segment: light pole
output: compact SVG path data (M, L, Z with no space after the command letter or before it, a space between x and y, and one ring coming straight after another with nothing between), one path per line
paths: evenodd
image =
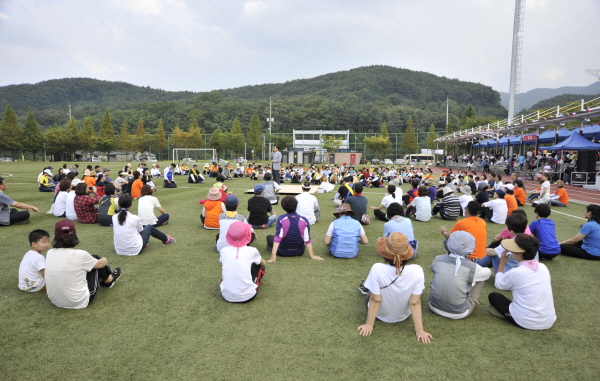
M270 95L269 100L269 118L267 118L267 122L269 123L268 127L269 131L269 155L272 151L272 146L271 148L272 143L271 130L271 123L275 121L274 120L272 117L272 100Z

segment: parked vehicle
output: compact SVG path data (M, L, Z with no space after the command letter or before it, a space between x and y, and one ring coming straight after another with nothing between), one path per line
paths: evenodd
M387 165L392 165L395 164L391 161L393 160L388 159L384 159L383 163Z
M4 157L5 158L0 158L0 161L7 162L12 162L13 160L12 158Z
M185 158L180 161L185 162L194 162L196 161L191 158Z
M235 157L233 161L237 163L246 163L249 161L243 157Z
M405 155L403 159L397 159L394 164L401 165L407 165L405 164L414 165L422 165L433 164L435 161L435 156L431 154L412 154L408 155Z
M90 161L95 162L101 162L102 160L98 157L92 157L92 160Z
M379 159L375 158L371 159L371 164L379 164L382 162Z

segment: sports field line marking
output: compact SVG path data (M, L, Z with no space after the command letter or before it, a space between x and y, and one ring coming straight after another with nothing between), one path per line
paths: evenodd
M556 213L575 218L583 220L587 220L585 218L579 217L565 213L554 210L552 210L552 213Z

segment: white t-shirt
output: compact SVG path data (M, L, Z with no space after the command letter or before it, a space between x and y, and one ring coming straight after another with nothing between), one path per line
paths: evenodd
M87 307L90 295L86 278L88 272L92 270L98 260L93 257L86 251L71 248L67 249L52 249L47 252L46 259L46 268L45 272L47 292L48 296L54 305L58 307L74 309L79 309Z
M257 287L252 278L251 273L251 264L261 264L261 258L259 252L256 248L249 246L238 248L231 246L226 246L220 252L220 263L222 263L222 281L220 285L221 292L224 299L230 302L243 302L252 298L257 293Z
M54 202L54 208L53 212L55 217L62 217L66 212L67 204L67 200L69 193L74 193L74 191L67 192L63 191L60 191L57 196Z
M469 202L474 200L473 196L471 195L464 194L459 197L459 201L461 205L461 207L463 211L463 216L466 216L466 208Z
M222 248L229 245L226 240L226 236L229 228L232 223L238 221L242 221L247 223L246 218L242 215L236 214L235 218L220 218L225 215L222 213L219 217L219 238L216 244L217 251L221 251ZM253 233L253 229L252 230Z
M145 195L138 198L138 215L142 225L152 225L156 224L158 220L154 213L154 209L160 207L160 203L156 197L149 195Z
M143 230L142 224L139 217L128 212L127 211L127 216L123 225L121 226L118 221L118 213L112 217L113 222L114 244L116 253L120 255L133 256L137 255L141 252L143 245L143 240L140 234Z
M548 181L546 181L542 183L540 190L540 196L545 190L545 194L542 196L540 198L539 202L549 202L550 198L550 182Z
M399 199L393 198L395 197L388 193L386 193L381 202L381 206L382 205L387 209L391 203L398 202L401 204L402 203L401 198ZM395 196L397 197L396 193Z
M412 202L412 206L416 208L416 212L415 217L416 220L425 222L431 220L431 199L427 195L422 197L415 197Z
M503 199L494 199L482 204L483 207L491 207L493 211L493 215L491 221L500 224L504 224L507 217L508 210L506 201Z
M316 197L308 192L302 192L295 197L298 202L296 213L304 217L308 220L310 225L312 225L316 222L316 218L315 211L320 211L318 201Z
M41 275L40 271L45 269L46 265L46 260L43 255L33 250L29 250L25 255L22 260L19 267L19 289L28 292L36 292L43 288L45 284L45 278Z
M77 216L74 207L74 199L76 195L74 190L73 192L73 190L68 193L66 200L66 218L70 220L75 221L77 220Z
M555 309L554 308L550 274L545 264L539 263L537 272L523 266L518 266L510 271L505 273L497 273L495 277L495 287L501 290L509 290L512 292L513 300L509 307L510 312L513 318L521 327L536 330L548 329L552 326L556 319Z
M414 264L405 266L400 277L396 272L396 268L386 263L376 263L372 267L370 272L364 284L373 294L381 295L382 299L380 307L376 317L380 320L389 323L396 323L404 320L411 314L409 305L410 295L421 295L425 287L424 282L424 273L421 266Z

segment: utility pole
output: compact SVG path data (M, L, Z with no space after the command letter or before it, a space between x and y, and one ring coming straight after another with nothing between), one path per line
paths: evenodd
M449 116L449 98L447 95L447 102L446 123L446 129L448 128Z
M523 29L524 17L525 0L516 0L515 5L515 11L513 33L512 56L510 82L509 95L508 120L508 126L512 126L515 110L518 106L518 102L516 101L516 97L519 92L520 82L521 61L522 45L523 40L521 34Z
M72 112L70 103L69 101L68 111L69 121L72 117Z
M269 156L272 151L272 146L271 148L272 143L271 130L271 123L275 121L274 120L272 117L272 104L271 95L269 98L269 117L267 120L269 124L269 128L268 126L269 132Z

